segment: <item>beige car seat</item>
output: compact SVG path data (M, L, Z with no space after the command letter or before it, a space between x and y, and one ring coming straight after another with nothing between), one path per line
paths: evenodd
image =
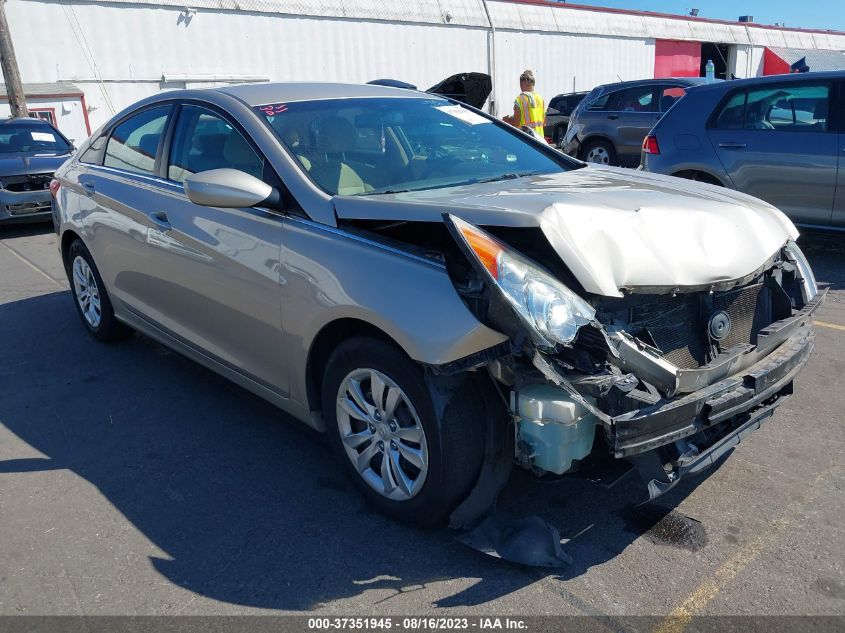
M372 190L372 187L365 183L359 174L344 161L344 152L353 150L355 145L355 128L346 120L336 115L320 119L315 137L314 154L311 159L310 176L326 191L340 195L353 195Z

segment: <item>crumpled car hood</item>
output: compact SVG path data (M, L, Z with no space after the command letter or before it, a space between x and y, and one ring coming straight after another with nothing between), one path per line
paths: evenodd
M763 266L789 239L799 236L795 227L784 214L761 200L725 188L626 169L591 166L567 172L408 193L334 198L338 218L422 221L439 221L441 214L447 211L479 226L539 227L568 268L587 292L610 296L622 296L622 289L706 286L743 278Z

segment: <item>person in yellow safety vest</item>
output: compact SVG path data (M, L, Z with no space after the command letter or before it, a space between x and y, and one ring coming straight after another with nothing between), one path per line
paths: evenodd
M516 98L514 104L514 111L512 116L506 116L502 119L508 123L527 132L529 131L537 138L543 140L546 112L543 98L535 90L535 78L532 70L526 70L519 76L521 93Z

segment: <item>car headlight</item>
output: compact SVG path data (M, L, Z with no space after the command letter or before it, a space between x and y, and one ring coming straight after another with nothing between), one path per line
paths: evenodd
M574 340L579 328L594 320L595 309L537 264L524 257L485 231L452 215L446 215L454 227L458 239L510 305L529 330L535 343L542 348L554 348L556 344L569 344Z
M786 245L785 249L789 257L795 264L803 281L803 297L805 302L812 300L818 293L818 287L813 273L809 263L800 248L795 242L790 240Z

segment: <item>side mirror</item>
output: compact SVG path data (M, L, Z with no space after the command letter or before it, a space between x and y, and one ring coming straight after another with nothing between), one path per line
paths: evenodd
M279 206L280 198L280 192L268 184L249 174L235 169L227 168L220 168L201 172L188 176L184 182L184 186L187 196L194 204L213 207L234 208L252 207L258 205Z

